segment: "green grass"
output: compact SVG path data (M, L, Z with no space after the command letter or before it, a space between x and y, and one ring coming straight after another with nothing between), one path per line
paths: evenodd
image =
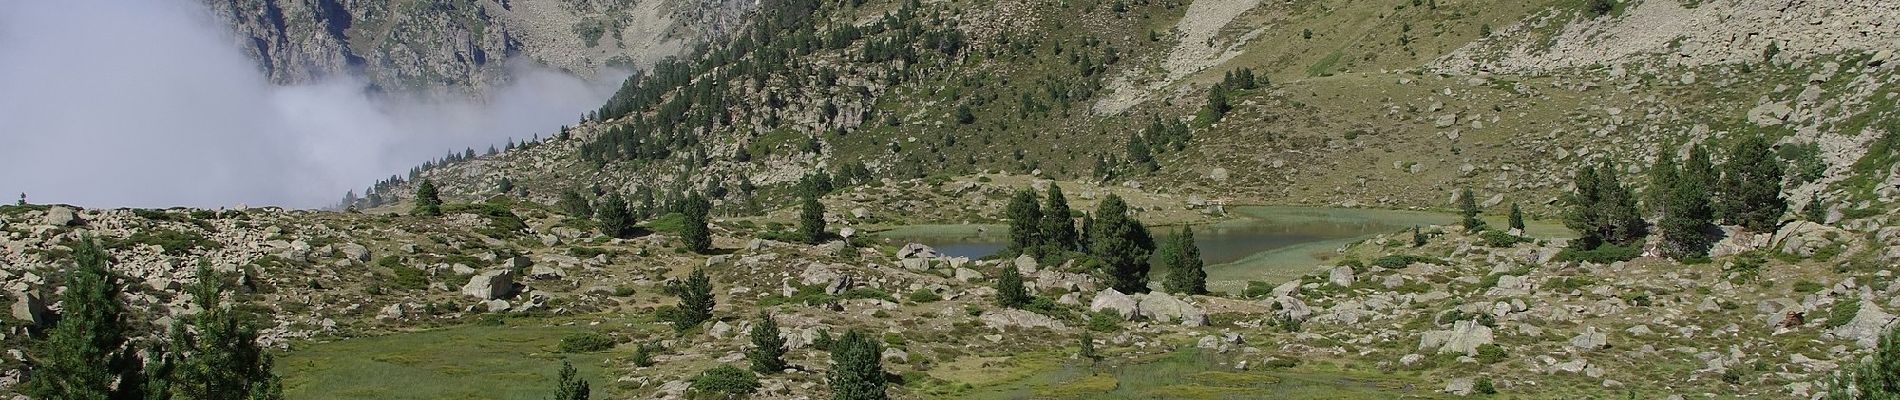
M1025 378L990 387L979 387L964 397L976 399L1008 398L1101 399L1358 399L1431 398L1436 395L1418 384L1385 377L1362 376L1356 373L1299 368L1271 371L1258 370L1240 371L1216 362L1223 356L1201 352L1197 349L1185 349L1160 356L1143 359L1130 364L1091 367L1084 365L1064 364Z
M278 359L277 372L283 376L288 399L542 399L550 394L562 358L568 358L600 392L608 387L600 363L609 354L555 354L561 337L581 330L569 327L522 326L510 325L484 326L469 325L427 331L300 345Z

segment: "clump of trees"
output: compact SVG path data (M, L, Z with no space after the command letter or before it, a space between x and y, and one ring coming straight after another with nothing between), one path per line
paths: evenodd
M1099 267L1109 286L1123 293L1144 293L1148 291L1149 257L1155 249L1155 243L1147 228L1129 215L1128 206L1118 195L1110 194L1100 202L1091 224L1089 235L1090 248L1089 255Z
M76 265L66 273L67 290L62 293L62 314L43 340L35 341L31 348L35 362L22 391L31 396L46 399L218 399L275 400L283 398L281 380L272 372L273 358L257 344L258 332L249 313L223 305L224 277L201 264L197 272L201 280L190 289L193 299L205 311L179 319L169 330L170 343L146 343L142 356L130 338L131 331L118 280L106 271L109 260L91 237L84 237L72 253Z
M1639 252L1635 245L1645 236L1648 227L1637 208L1636 198L1629 187L1622 183L1617 165L1607 161L1599 164L1583 166L1574 177L1575 191L1565 198L1570 207L1564 218L1564 224L1581 235L1566 252L1565 258L1601 261L1611 259L1631 259Z
M1044 260L1058 258L1081 248L1081 235L1076 229L1073 214L1060 187L1052 184L1048 189L1046 203L1033 191L1027 189L1017 192L1005 208L1005 217L1009 219L1009 240L1004 254L1021 254Z
M1856 365L1844 366L1834 374L1829 384L1829 389L1825 399L1830 400L1875 400L1900 398L1900 325L1892 328L1881 337L1874 353L1864 361Z

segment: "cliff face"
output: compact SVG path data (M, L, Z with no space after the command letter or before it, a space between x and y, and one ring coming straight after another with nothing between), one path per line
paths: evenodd
M213 14L232 27L237 45L256 60L274 83L287 84L306 82L341 73L357 72L384 89L450 93L476 91L510 79L504 61L517 58L587 76L604 67L641 67L685 51L702 38L722 32L752 6L752 2L713 0L482 0L203 0Z

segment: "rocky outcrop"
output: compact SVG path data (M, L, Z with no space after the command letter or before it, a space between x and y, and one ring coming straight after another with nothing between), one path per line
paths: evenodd
M1426 332L1422 335L1418 349L1422 351L1430 351L1438 353L1462 353L1468 355L1476 355L1478 346L1494 343L1494 336L1491 328L1480 324L1474 320L1462 320L1454 323L1452 328L1448 330L1438 330Z
M514 273L510 270L492 270L475 275L461 289L461 294L483 300L492 300L505 297L514 291Z
M1894 323L1896 317L1886 312L1873 302L1862 301L1859 310L1847 323L1832 330L1828 334L1840 339L1853 341L1862 348L1874 348L1881 335L1885 334Z
M1067 327L1061 322L1044 315L1017 309L1010 309L1006 308L998 311L985 312L979 318L984 325L993 329L1002 330L1009 328L1016 328L1025 329L1032 328L1063 329Z
M517 56L566 71L588 73L613 64L640 67L683 52L705 35L725 31L756 3L718 0L667 0L635 3L599 0L515 0L491 2L433 2L426 6L407 6L403 3L330 0L203 0L213 14L233 29L235 45L253 58L272 81L281 84L306 83L341 74L361 73L383 89L428 89L485 88L510 79L504 62Z

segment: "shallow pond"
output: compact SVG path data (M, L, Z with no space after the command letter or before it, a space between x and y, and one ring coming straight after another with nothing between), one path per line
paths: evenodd
M1267 206L1234 207L1230 215L1232 219L1214 224L1195 227L1196 241L1207 267L1211 289L1237 291L1250 279L1275 283L1295 278L1324 263L1322 255L1332 253L1341 247L1378 234L1395 232L1415 225L1444 225L1457 223L1459 216L1450 213L1397 210ZM982 258L1001 251L1007 238L1007 227L998 225L932 225L902 227L878 233L880 237L901 241L915 241L929 245L948 256ZM1567 230L1553 222L1528 221L1529 236L1558 237L1569 235ZM1179 227L1157 227L1154 232L1157 237L1174 233ZM1503 226L1507 222L1501 217L1486 219L1494 226Z

